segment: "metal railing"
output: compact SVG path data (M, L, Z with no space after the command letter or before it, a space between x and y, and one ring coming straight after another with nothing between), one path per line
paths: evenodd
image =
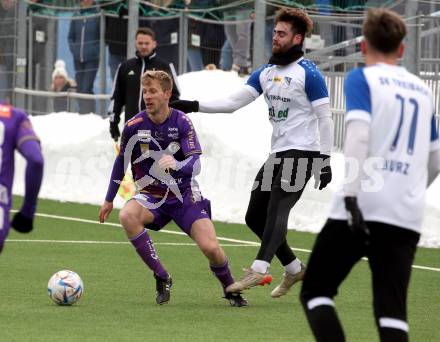
M15 88L14 93L19 94L26 95L26 111L31 114L43 114L54 111L56 99L66 99L64 107L57 111L62 111L77 112L78 105L78 101L93 101L99 104L97 114L105 116L110 98L108 94L95 95L87 94L81 94L74 92L56 92L32 90L21 88ZM334 149L338 151L342 150L344 141L345 133L344 121L345 107L344 84L346 74L339 72L325 72L324 77L327 85L334 124ZM440 80L439 75L432 75L432 73L425 73L420 76L432 91L433 95L435 111L440 114ZM41 102L38 108L38 101L43 101L43 105L49 110L41 110Z
M65 92L58 92L35 90L20 88L14 88L14 93L24 95L26 99L25 100L26 105L23 109L30 115L42 115L54 112L78 112L81 100L93 104L93 107L98 109L92 113L104 116L107 114L107 110L111 95L105 94L83 94L69 91Z
M225 42L224 27L252 21L254 28L252 51L254 67L265 61L270 53L270 34L275 10L283 5L290 5L294 2L254 0L245 3L255 6L255 19L229 21L213 13L221 13L222 6L216 9L173 9L161 7L147 13L139 13L139 6L147 5L149 1L129 0L128 15L119 16L102 11L92 16L98 20L101 34L96 46L100 53L94 92L100 94L109 93L112 78L110 45L114 43L122 49L121 59L133 55L134 30L139 26L153 27L158 33L158 56L173 61L180 74L186 71L188 61L195 56L202 61L201 67L209 63L219 66ZM68 16L55 16L27 11L27 3L19 0L14 11L14 46L13 51L0 51L0 57L13 56L14 64L7 72L15 79L8 89L14 89L15 105L25 108L32 114L44 114L59 109L76 112L81 101L88 101L99 115L106 114L109 95L102 95L50 92L51 73L56 59L62 57L68 60L72 58L65 42L60 39L61 33L67 36L66 29L72 21L85 19L76 13ZM309 7L309 12L315 24L314 34L322 44L306 46L307 50L306 57L316 62L324 73L328 88L335 125L335 148L342 148L344 133L343 117L345 102L343 91L345 72L363 63L359 50L361 22L364 15L362 11L349 11L344 13L340 10ZM406 17L412 45L402 63L411 70L415 70L433 91L436 111L440 114L440 16L419 15L418 10L423 9L423 13L428 14L440 9L440 4L430 4L428 10L421 2L387 1L384 5L390 6ZM125 33L117 41L105 35L112 28ZM74 75L73 65L70 61L69 75ZM158 12L167 12L162 17ZM212 36L205 36L207 31ZM421 7L414 6L415 2Z

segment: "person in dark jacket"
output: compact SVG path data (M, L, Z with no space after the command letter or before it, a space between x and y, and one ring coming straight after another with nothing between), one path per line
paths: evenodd
M170 65L166 62L158 58L155 51L156 47L155 32L148 28L142 27L137 30L135 38L136 40L136 57L130 59L120 64L115 76L113 88L112 99L109 110L110 114L110 134L116 142L120 136L119 125L122 108L125 107L125 122L146 108L142 96L142 90L140 84L141 77L146 70L163 70L172 76ZM174 80L171 101L179 100L179 93Z
M77 89L78 93L89 94L93 94L93 85L99 65L99 49L100 31L99 18L95 17L86 17L82 19L75 19L71 21L68 37L69 45L70 50L73 56L75 71L75 80L77 84ZM96 8L93 7L94 0L80 0L81 10L80 15L88 15L96 13ZM95 101L87 100L79 100L79 113L86 113L95 112Z

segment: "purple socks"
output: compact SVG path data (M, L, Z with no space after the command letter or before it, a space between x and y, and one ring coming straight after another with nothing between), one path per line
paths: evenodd
M227 261L222 265L212 265L211 263L210 268L211 270L218 279L222 285L223 289L230 285L234 282L234 280L230 271L228 261Z
M169 275L162 265L157 254L152 241L149 236L145 228L140 234L135 237L130 239L138 254L144 262L159 278L164 279L168 279Z

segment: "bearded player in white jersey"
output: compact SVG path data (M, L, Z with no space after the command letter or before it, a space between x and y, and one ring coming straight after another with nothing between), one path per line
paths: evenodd
M268 271L272 259L276 255L285 269L281 283L271 293L272 297L276 298L286 294L293 284L303 279L305 266L294 254L286 241L288 217L291 209L299 199L310 177L313 173L321 190L331 181L330 155L333 139L333 123L329 105L328 93L322 74L312 62L303 58L303 43L306 35L312 31L313 23L306 13L300 9L284 8L277 12L275 20L276 25L274 30L272 56L269 62L253 72L244 87L229 97L213 101L179 101L171 103L173 107L186 112L230 113L250 103L263 94L268 107L268 115L273 128L270 156L257 174L245 219L248 226L262 241L261 246L255 260L240 280L225 289L229 292L239 292L250 287L270 282L272 278Z
M345 83L346 107L346 138L344 152L347 162L358 165L361 172L356 172L353 182L348 180L350 174L346 174L346 182L334 196L328 221L318 236L310 258L301 293L301 298L310 326L317 341L345 341L343 330L337 316L333 299L339 286L349 273L352 267L364 256L368 257L372 278L374 315L381 341L408 341L407 304L407 294L412 264L420 235L426 187L435 179L440 169L440 145L434 114L434 104L431 90L416 76L397 64L398 58L402 57L404 49L402 42L406 32L405 22L396 13L383 9L370 9L363 26L364 40L361 45L367 67L352 70L347 76ZM368 171L367 164L375 166Z

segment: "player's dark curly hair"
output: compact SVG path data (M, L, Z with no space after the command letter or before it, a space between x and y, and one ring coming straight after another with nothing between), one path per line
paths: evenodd
M276 13L275 19L275 23L281 22L285 22L290 23L295 34L299 34L303 36L303 41L305 36L311 33L313 29L313 22L306 12L300 9L296 8L286 8L284 7L279 10Z
M363 33L365 38L371 47L379 52L387 54L392 53L397 51L407 32L406 26L404 20L396 13L386 9L380 8L368 9L367 17L363 25Z

